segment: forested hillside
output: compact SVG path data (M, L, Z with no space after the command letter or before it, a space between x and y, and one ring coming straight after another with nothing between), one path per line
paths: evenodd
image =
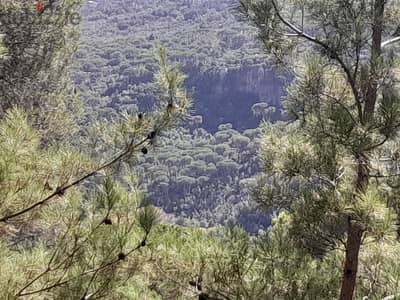
M143 180L147 188L152 203L163 208L166 212L177 216L176 223L206 227L220 225L227 225L232 226L238 223L251 232L256 233L261 229L265 229L270 223L270 217L268 212L257 211L252 199L252 192L256 185L256 179L249 175L261 172L261 159L256 155L260 145L261 129L249 129L241 133L231 128L231 124L219 125L219 130L213 135L201 128L195 129L192 133L182 128L174 130L160 142L160 146L146 158L140 158L139 174L146 174Z
M76 83L81 89L95 113L108 117L124 109L145 109L150 106L154 97L154 86L151 81L156 62L154 58L154 51L160 45L165 46L172 54L171 59L180 62L187 77L186 87L197 100L194 106L195 113L203 116L203 127L214 132L218 125L224 123L232 123L235 129L256 128L260 119L252 115L251 108L254 103L267 102L278 106L282 90L282 79L272 70L255 39L255 31L238 22L232 13L235 0L215 1L159 1L155 0L143 1L108 1L98 0L85 2L80 46L77 55L77 66L74 75Z
M239 22L233 13L234 0L218 1L118 1L112 2L100 0L84 2L82 30L73 77L85 101L88 119L110 118L124 111L145 111L152 106L157 92L152 75L156 67L154 52L159 45L164 45L171 54L171 59L180 63L187 77L185 85L192 97L196 99L193 109L194 119L180 124L184 126L166 139L174 142L159 148L156 152L156 158L149 157L144 165L155 176L143 178L144 185L151 193L152 202L173 214L182 222L206 226L239 222L255 233L259 225L269 225L268 215L256 212L249 198L251 191L247 188L242 189L238 183L247 181L261 170L257 155L258 135L243 130L256 128L262 119L279 117L280 99L283 94L284 77L277 75L260 49L253 29ZM229 123L228 130L219 130L225 123ZM195 127L206 129L194 132ZM228 211L232 217L224 217Z

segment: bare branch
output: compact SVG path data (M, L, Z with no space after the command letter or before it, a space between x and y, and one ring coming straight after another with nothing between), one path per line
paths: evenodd
M400 41L400 36L396 37L395 37L381 43L381 48L383 48L388 46L392 44Z

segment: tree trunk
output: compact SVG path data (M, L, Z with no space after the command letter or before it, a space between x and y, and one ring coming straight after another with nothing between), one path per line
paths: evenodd
M345 258L342 281L340 296L339 300L352 300L356 284L358 267L359 253L361 245L363 232L364 232L361 226L354 221L353 221L351 216L348 216L348 220L347 237ZM368 186L370 173L368 157L366 155L360 154L357 158L357 177L356 186L357 192L363 192Z
M352 300L356 284L358 265L358 257L362 239L363 231L358 225L352 223L350 217L349 219L348 230L347 234L346 251L344 268L343 275L342 284L340 296L339 300Z
M378 61L382 51L381 47L383 28L383 22L385 6L385 0L374 0L374 12L372 26L372 41L370 61L370 76L366 92L364 96L364 110L363 117L367 124L373 120L378 92ZM356 285L358 266L359 254L362 238L364 231L358 223L354 222L349 215L348 220L346 251L340 296L339 300L352 300ZM358 192L362 192L368 187L369 181L369 161L367 156L362 153L356 158L358 162L357 171L357 177L356 188Z
M375 106L377 98L378 84L378 74L377 70L379 70L378 64L378 60L381 55L382 51L381 47L382 39L383 28L383 24L385 5L385 0L376 0L374 6L374 14L372 28L372 41L370 63L370 76L366 93L365 98L365 104L364 111L365 121L370 122L373 118Z

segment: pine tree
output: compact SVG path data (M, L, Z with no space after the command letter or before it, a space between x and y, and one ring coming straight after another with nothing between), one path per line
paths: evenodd
M372 1L315 0L311 1L241 0L238 9L242 18L256 26L261 41L276 63L284 67L294 79L287 91L284 108L288 122L283 129L276 126L267 126L268 132L264 142L265 168L271 176L260 190L261 201L270 208L290 211L292 215L292 230L299 243L308 248L316 255L322 255L331 247L343 241L345 248L340 300L353 299L356 284L360 250L364 239L380 239L392 233L395 220L393 213L398 207L397 191L398 187L398 134L400 123L400 101L397 89L398 60L395 53L399 25L397 1L376 0Z
M89 152L66 145L43 145L40 131L33 128L26 113L19 108L8 108L0 122L0 189L2 196L0 204L0 262L2 271L0 275L0 299L11 299L23 297L61 299L93 299L107 297L117 299L119 288L141 270L138 253L147 246L147 242L157 218L157 211L146 203L146 199L130 169L136 156L147 154L142 150L152 151L158 137L185 117L191 103L183 87L184 77L176 66L168 64L164 49L159 50L159 71L155 77L160 93L156 107L145 114L134 112L124 114L119 118L102 125L97 132L97 147L92 151L103 151L102 155L93 155ZM115 171L119 171L120 183L116 182Z
M72 137L74 132L78 130L76 123L81 108L78 97L74 94L70 80L68 70L77 47L80 12L80 0L61 1L57 0L43 1L44 9L39 12L36 5L37 1L9 0L0 2L0 32L2 36L2 42L8 53L6 57L0 60L0 112L2 116L9 107L20 106L27 112L35 128L48 133L42 136L47 141L54 140L60 141Z

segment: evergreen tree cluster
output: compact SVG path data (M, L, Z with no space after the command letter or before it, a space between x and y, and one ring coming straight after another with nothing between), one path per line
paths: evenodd
M191 130L180 128L169 131L167 135L160 140L160 146L148 155L140 157L138 161L138 172L143 175L140 181L148 192L151 203L162 208L166 213L171 214L170 219L179 224L209 227L222 225L226 226L240 224L249 232L256 233L261 229L266 229L270 224L269 212L260 211L252 200L252 192L256 184L255 175L261 172L261 159L258 154L262 133L260 129L249 129L241 133L233 129L231 124L222 124L214 135L194 124ZM200 119L198 116L192 119Z
M200 100L194 103L195 113L203 116L203 127L213 133L221 123L232 123L234 127L242 130L257 127L258 119L253 116L250 109L253 104L263 101L278 101L282 93L283 80L273 70L254 39L255 33L247 26L238 22L229 10L235 5L235 0L213 1L140 1L101 1L87 1L83 6L83 17L81 35L73 75L74 81L85 100L88 119L109 118L122 111L131 109L147 110L157 98L156 88L152 79L157 63L153 50L162 45L168 49L171 54L171 59L181 64L183 71L189 76L185 86L193 96ZM235 85L247 86L247 88L231 88ZM246 82L242 81L243 76L247 77Z

